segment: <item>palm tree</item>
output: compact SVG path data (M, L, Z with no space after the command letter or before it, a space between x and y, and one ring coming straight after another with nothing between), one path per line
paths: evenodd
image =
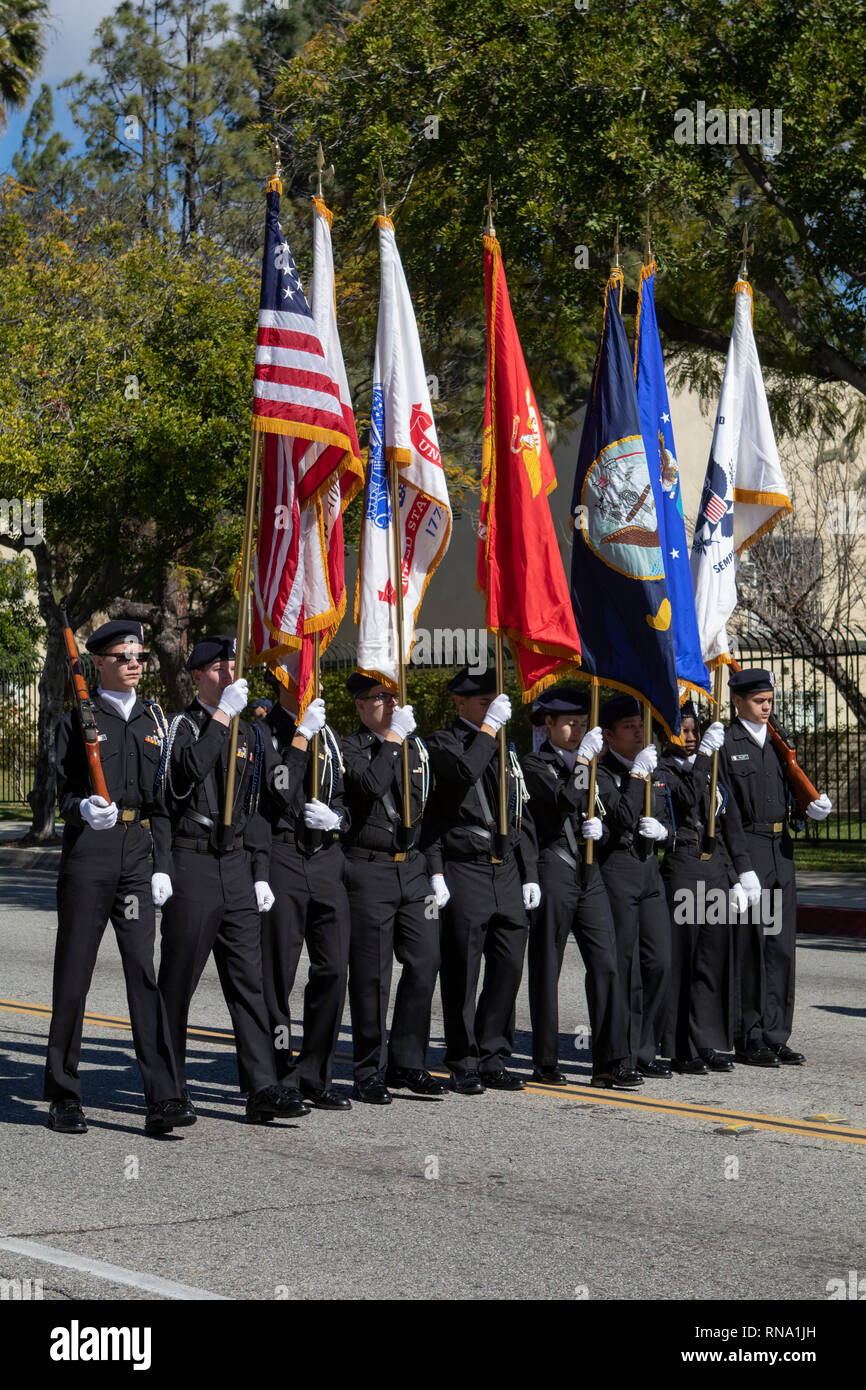
M8 108L20 106L24 102L41 63L45 50L44 29L48 14L48 0L0 0L0 131L6 126Z

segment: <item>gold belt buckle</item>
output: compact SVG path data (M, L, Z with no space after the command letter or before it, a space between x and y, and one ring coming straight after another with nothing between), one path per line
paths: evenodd
M772 824L774 833L781 833L784 827L784 822L776 822Z
M126 824L134 822L138 813L136 809L123 809L121 812L121 820Z

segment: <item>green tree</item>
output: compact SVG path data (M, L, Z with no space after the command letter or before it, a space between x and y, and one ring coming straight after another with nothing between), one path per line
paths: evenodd
M26 560L22 555L10 558L0 558L0 662L29 660L35 657L37 652L37 640L40 628L38 616L28 596L32 587Z
M19 107L24 103L33 81L40 68L45 48L44 32L49 13L48 0L0 0L0 130L6 127L8 107Z

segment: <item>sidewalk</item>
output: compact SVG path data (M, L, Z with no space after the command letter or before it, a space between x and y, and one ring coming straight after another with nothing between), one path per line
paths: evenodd
M814 934L838 935L866 938L866 872L800 871L797 876L798 894L798 931ZM18 846L14 843L27 832L29 821L11 821L0 824L0 869L19 869L58 871L61 844L37 846ZM62 834L63 824L57 821L55 829L58 836Z

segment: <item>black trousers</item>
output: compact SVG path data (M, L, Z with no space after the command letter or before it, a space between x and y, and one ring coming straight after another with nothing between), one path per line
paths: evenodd
M717 851L711 860L701 861L699 850L682 846L666 856L661 869L671 917L672 947L670 988L661 1052L680 1061L694 1060L703 1049L729 1050L732 1044L733 973L733 933L739 928L729 900L730 869Z
M629 1011L629 1065L633 1067L637 1061L647 1064L656 1057L664 1023L671 966L671 928L667 903L656 856L650 853L644 861L625 850L614 850L601 866L615 925L620 978L626 993Z
M351 1011L355 1077L360 1082L384 1073L389 1060L395 1068L424 1069L429 1041L431 1005L440 961L439 918L423 855L416 853L412 860L401 862L371 861L347 856L345 881L351 915L351 932L348 991ZM394 955L403 967L395 998L389 1047L386 1026Z
M52 1007L43 1096L50 1101L82 1098L79 1066L85 1005L100 944L108 919L114 928L123 966L135 1050L143 1080L145 1098L150 1103L179 1097L179 1087L165 1006L157 987L154 969L155 916L151 893L152 858L150 834L139 823L98 832L89 827L66 831L57 884L58 928L54 961Z
M765 1045L780 1046L787 1042L792 1030L795 994L796 918L796 885L792 843L788 835L761 835L746 833L751 861L764 889L761 908L754 908L735 928L736 996L734 1034L737 1049Z
M185 1062L188 1017L191 1002L208 957L213 952L225 1000L232 1018L241 1091L251 1094L275 1083L272 1046L262 985L261 928L255 898L249 853L242 848L223 855L173 848L173 894L163 909L161 932L161 958L158 981L166 1003L181 1084L186 1087Z
M597 862L590 867L585 884L575 878L575 872L550 849L543 851L538 862L542 897L530 928L528 950L528 980L533 1039L533 1061L538 1068L551 1068L557 1065L559 1033L559 979L569 932L574 934L587 972L585 984L592 1034L594 1070L599 1070L628 1055L628 1024L625 996L619 981L616 934L608 898Z
M516 1000L521 978L529 924L523 904L521 878L514 858L498 866L485 861L448 861L444 872L451 899L443 913L441 981L446 1047L445 1065L452 1071L498 1071L513 1051ZM482 956L485 968L482 990L475 1004Z
M293 844L275 840L272 846L269 881L275 897L274 907L262 918L262 940L266 997L278 1079L314 1090L329 1088L347 988L350 926L349 905L343 880L345 861L342 849L336 844L306 857ZM303 1040L297 1059L292 1052L289 1000L305 940L310 960L309 977L304 991Z

